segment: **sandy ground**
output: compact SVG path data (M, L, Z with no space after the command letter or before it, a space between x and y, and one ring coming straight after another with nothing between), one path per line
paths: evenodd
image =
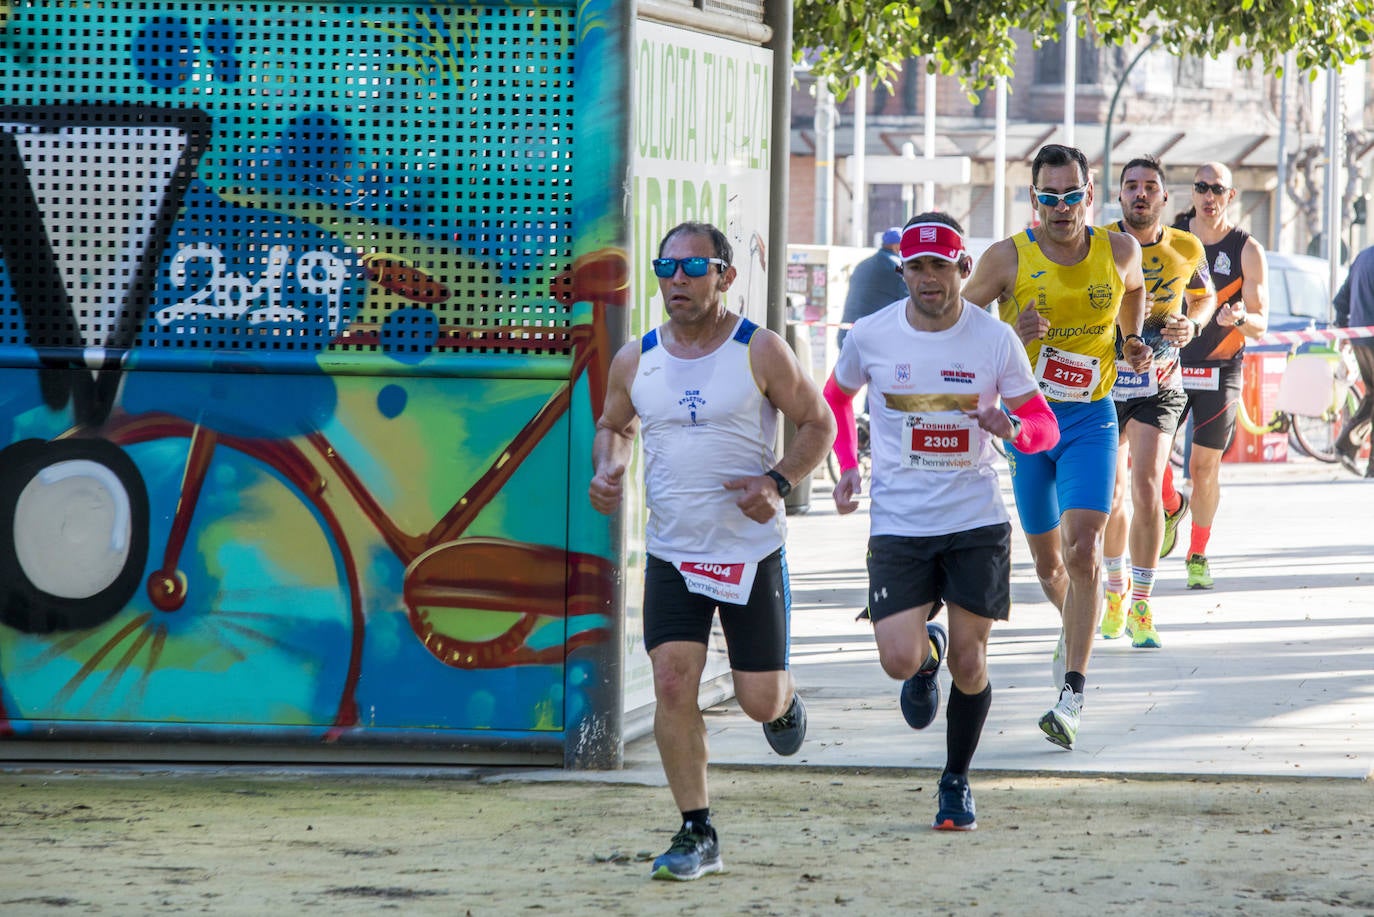
M649 881L647 861L666 847L677 820L666 788L607 782L532 782L485 774L478 778L184 772L129 773L11 771L0 775L0 913L343 913L387 911L457 915L706 914L772 915L901 913L1015 915L1374 914L1374 785L1367 781L1068 778L1003 774L974 774L980 830L965 834L929 831L936 774L929 771L815 771L714 768L713 816L721 835L726 872L691 883Z

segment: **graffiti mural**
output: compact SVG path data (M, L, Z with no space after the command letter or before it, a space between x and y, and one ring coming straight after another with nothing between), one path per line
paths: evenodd
M0 730L9 735L265 736L332 741L417 736L469 745L586 727L616 632L607 610L617 577L606 527L581 524L593 421L599 413L609 336L628 302L623 218L615 194L578 195L579 173L624 171L623 149L580 139L618 133L624 109L606 102L624 91L624 14L613 1L469 3L14 3L0 21L0 493ZM582 80L575 62L604 55L610 62Z

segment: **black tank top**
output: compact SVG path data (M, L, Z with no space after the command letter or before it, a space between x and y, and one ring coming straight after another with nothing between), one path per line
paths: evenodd
M1210 273L1216 290L1218 310L1242 300L1242 251L1251 234L1239 228L1233 229L1215 245L1205 244L1205 249ZM1186 366L1238 364L1242 361L1246 338L1242 333L1234 327L1218 325L1214 319L1202 326L1199 336L1180 350L1181 363ZM1188 228L1185 220L1183 228Z

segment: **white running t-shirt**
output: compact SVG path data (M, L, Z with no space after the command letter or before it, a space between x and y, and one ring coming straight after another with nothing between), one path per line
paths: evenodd
M941 536L1009 521L994 464L997 457L989 436L964 411L996 404L1000 393L1012 398L1038 391L1026 354L1010 325L965 301L961 316L951 328L938 332L918 332L907 320L905 299L858 321L847 336L833 373L843 387L855 390L867 384L872 470L870 515L871 535Z

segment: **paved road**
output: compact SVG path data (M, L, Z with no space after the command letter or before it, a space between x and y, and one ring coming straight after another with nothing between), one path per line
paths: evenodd
M1122 640L1096 642L1077 749L1065 752L1045 740L1036 723L1056 698L1050 662L1058 634L1058 615L1040 591L1021 532L1013 534L1013 608L1011 621L995 626L989 650L994 701L974 767L986 770L1158 774L1370 776L1374 766L1374 482L1354 478L1337 467L1297 459L1281 464L1224 464L1223 502L1209 548L1216 589L1191 592L1184 587L1183 544L1162 564L1153 605L1164 648L1138 651ZM808 741L799 755L783 760L770 752L758 728L727 701L707 712L713 763L940 768L944 758L944 714L923 734L907 728L897 706L897 684L880 671L870 627L853 619L864 601L867 512L838 517L825 484L813 486L810 512L790 517L789 559L794 601L793 666L810 714ZM627 745L625 777L651 775L659 767L651 737Z

